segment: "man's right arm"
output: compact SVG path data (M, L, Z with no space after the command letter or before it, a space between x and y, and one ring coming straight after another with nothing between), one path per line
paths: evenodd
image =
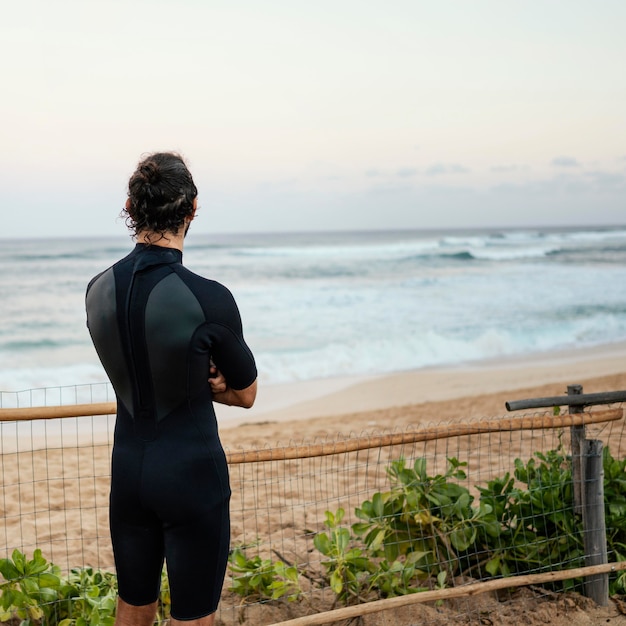
M225 391L213 394L213 401L230 406L237 406L245 408L251 408L255 402L257 390L257 379L251 385L241 390L237 390L227 387Z

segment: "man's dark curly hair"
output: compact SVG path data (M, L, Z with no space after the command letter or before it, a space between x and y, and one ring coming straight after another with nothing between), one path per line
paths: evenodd
M197 190L190 173L182 157L175 153L167 152L152 154L144 158L138 165L128 184L128 203L122 212L128 227L135 236L144 231L165 237L169 233L174 234L178 232L187 217L193 215L193 202L197 195Z

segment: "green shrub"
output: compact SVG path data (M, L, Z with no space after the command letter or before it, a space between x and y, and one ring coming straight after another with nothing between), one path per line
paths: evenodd
M286 565L281 561L273 562L269 559L262 559L257 555L251 558L247 557L243 548L235 547L229 557L229 564L232 574L232 585L229 590L243 597L275 600L284 597L289 601L295 601L301 597L302 592L299 582L299 574L296 567Z
M28 560L17 548L12 554L11 558L0 559L0 572L6 581L0 585L0 621L7 621L14 617L22 619L21 626L30 626L43 620L52 623L56 623L55 617L62 584L58 569L43 558L41 550L35 549L32 560Z
M32 560L27 560L26 556L16 549L10 558L0 559L0 572L5 580L0 586L0 621L4 622L16 618L21 619L20 626L34 626L40 624L48 626L114 626L117 592L117 578L114 573L92 568L73 568L65 579L61 576L59 568L46 560L39 549L35 549ZM170 616L169 585L164 571L156 624L161 624Z
M491 577L575 567L584 564L582 518L574 513L571 460L559 449L537 454L526 463L516 458L513 476L508 473L477 487L478 503L464 484L466 463L450 458L445 474L428 475L426 460L420 457L409 468L403 459L392 462L387 470L390 490L376 493L354 511L359 521L350 527L344 525L345 511L325 512L324 529L313 537L329 585L342 603L414 593L426 588L443 588L454 576L465 575L484 580ZM36 549L31 560L15 549L10 558L0 559L0 621L21 620L20 626L113 626L118 584L114 573L91 568L76 568L66 577ZM244 598L299 600L303 595L298 567L258 556L248 558L243 547L236 547L229 556L233 592ZM626 561L626 460L615 460L606 446L603 452L604 488L609 561ZM170 615L169 584L164 571L156 624L162 624ZM626 572L610 576L610 594L626 594ZM564 581L559 588L572 589L575 581Z

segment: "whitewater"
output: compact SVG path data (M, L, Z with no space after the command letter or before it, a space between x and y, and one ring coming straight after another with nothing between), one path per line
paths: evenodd
M626 227L609 228L362 232L225 235L190 234L185 244L184 264L199 274L220 281L231 289L240 307L246 339L255 354L261 383L272 384L336 377L375 375L441 365L455 365L497 358L603 345L626 340ZM106 378L90 342L85 322L84 293L89 279L129 252L134 243L122 235L118 238L3 240L0 247L1 306L0 311L0 392L105 382Z

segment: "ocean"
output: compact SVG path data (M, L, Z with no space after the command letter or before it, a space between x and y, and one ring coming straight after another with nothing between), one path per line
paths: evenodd
M237 300L243 320L246 339L256 356L261 384L268 384L336 377L368 375L612 343L626 340L626 227L617 228L360 232L228 235L188 235L183 261L191 270L228 285ZM3 295L0 310L0 391L6 392L105 383L106 377L93 350L85 323L84 292L89 279L127 253L134 243L123 235L117 238L4 240L0 244L0 277Z

